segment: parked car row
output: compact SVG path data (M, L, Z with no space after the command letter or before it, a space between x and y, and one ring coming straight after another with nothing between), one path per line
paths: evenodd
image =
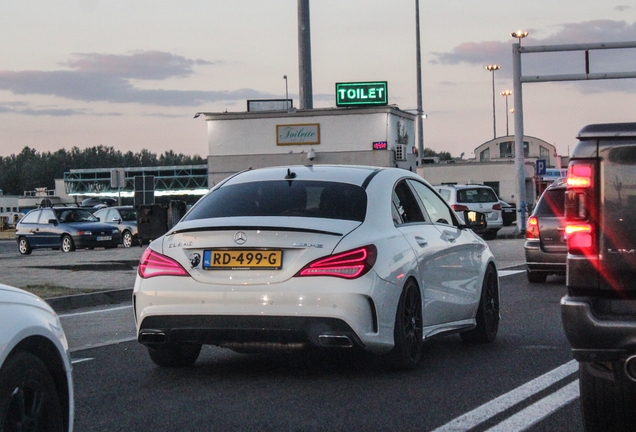
M136 209L132 206L108 207L98 210L93 214L89 209L81 207L60 207L46 207L33 210L28 213L17 223L15 236L20 254L29 255L35 249L48 248L71 252L77 249L91 249L102 247L107 249L116 248L120 243L125 247L130 247L138 242Z

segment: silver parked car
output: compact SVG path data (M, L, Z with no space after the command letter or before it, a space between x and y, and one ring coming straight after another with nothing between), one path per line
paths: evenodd
M564 217L565 205L565 195L566 185L563 178L551 184L542 194L527 222L526 239L524 246L528 281L534 283L544 283L548 275L555 274L564 275L566 271L567 244L565 234L565 221Z
M120 232L122 237L122 243L124 247L130 247L138 243L137 214L135 207L131 206L115 206L100 209L94 213L94 216L98 218L102 222L116 225Z

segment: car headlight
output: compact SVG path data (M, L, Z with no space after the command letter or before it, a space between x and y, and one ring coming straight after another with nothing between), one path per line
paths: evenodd
M114 229L113 231L112 229L112 234L116 234L120 231L118 229Z
M92 232L90 231L78 231L77 234L80 235L92 235Z

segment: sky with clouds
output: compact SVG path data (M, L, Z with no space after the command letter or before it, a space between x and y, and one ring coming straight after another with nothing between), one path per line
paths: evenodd
M208 156L207 129L203 118L193 119L195 112L245 111L247 99L284 98L286 88L298 107L298 41L296 0L183 0L62 0L56 1L30 0L0 3L0 37L3 41L0 59L0 157L18 153L26 146L41 152L104 145L126 152L146 149L159 154L169 150L192 155ZM530 32L523 46L636 41L636 2L624 1L582 2L571 0L536 0L521 2L506 0L433 2L420 0L423 107L428 116L424 123L424 145L436 151L448 151L454 156L473 157L474 148L493 137L492 74L484 68L488 63L502 66L495 74L495 113L498 136L514 132L513 115L507 115L502 90L512 90L512 31L519 29ZM407 110L416 108L415 0L310 0L314 107L335 107L335 82L383 80L389 83L389 102ZM574 146L577 131L587 123L635 121L636 79L523 84L525 133L555 144L559 153L567 155ZM580 52L522 55L523 75L543 75L584 73L584 54ZM636 49L591 51L590 72L636 71Z

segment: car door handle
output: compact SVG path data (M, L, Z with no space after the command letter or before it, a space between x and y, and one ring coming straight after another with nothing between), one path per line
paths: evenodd
M424 247L428 245L428 244L427 240L421 237L417 236L416 235L415 239L417 243L420 247Z
M455 242L457 237L457 236L452 233L447 231L443 231L442 235L445 240L451 242Z

